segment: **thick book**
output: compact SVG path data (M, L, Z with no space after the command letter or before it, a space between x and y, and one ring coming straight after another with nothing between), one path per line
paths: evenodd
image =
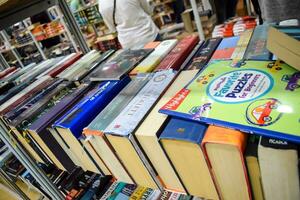
M153 188L161 187L161 184L157 177L156 172L152 168L148 160L140 148L134 136L134 131L142 121L159 97L172 81L176 74L171 70L166 71L156 72L151 79L143 88L131 101L107 127L104 132L108 140L127 169L135 182L138 184Z
M300 41L300 27L298 26L270 26L269 29L268 33L267 46L268 50L272 52L278 58L282 60L291 66L298 70L300 70L300 57L299 53L300 49L299 45Z
M218 47L215 51L211 58L211 60L227 60L231 59L232 56L234 51L235 51L237 45L240 38L239 36L233 36L235 37L224 38L221 42Z
M17 84L19 84L25 81L28 81L36 79L39 75L54 65L62 59L62 57L57 57L59 58L52 58L42 62L43 63L37 64L39 65L34 66L34 68L30 70L26 73L17 78L14 82Z
M82 135L83 128L87 126L105 107L126 85L130 81L130 77L126 77L119 81L108 81L100 83L96 87L71 109L53 124L53 127L57 130L59 134L69 147L70 149L81 162L80 166L91 171L95 171L96 169L94 164L92 160L86 152L81 144L78 140Z
M179 70L182 64L185 60L186 58L191 52L197 44L199 41L199 37L197 36L187 36L178 42L178 43L172 50L160 63L156 68L154 71L158 71L170 69L177 70Z
M144 59L153 51L152 49L148 49L132 50L126 49L128 50L120 50L115 53L108 61L100 66L95 70L91 73L90 78L91 81L115 80L119 80L121 78Z
M87 75L91 73L99 67L101 66L101 64L105 62L115 51L114 50L110 50L100 54L102 55L89 65L87 65L83 66L83 70L82 68L81 71L75 75L74 76L72 80L78 82L85 78Z
M260 142L258 148L258 158L261 174L262 185L265 199L294 199L292 200L300 199L299 171L299 158L298 145L289 142L284 140L280 140L266 137L261 137Z
M58 75L69 67L73 64L78 60L81 58L82 54L83 53L73 53L75 54L71 54L66 58L65 62L57 66L46 74L50 76L50 77L54 77L53 78L58 76Z
M34 63L32 63L22 68L15 73L10 76L6 78L2 78L0 81L3 82L12 82L20 76L22 75L31 69L37 64Z
M10 110L14 108L21 103L27 99L33 96L44 88L48 86L54 81L51 80L53 79L48 77L44 77L42 78L37 80L24 89L4 103L0 106L0 115L2 115L2 116Z
M252 135L250 136L249 136L245 152L245 157L248 173L249 178L251 185L253 198L257 200L264 200L264 196L261 179L261 175L258 158L258 148L260 137L261 136Z
M223 199L252 199L250 184L248 178L246 167L244 159L244 153L247 142L247 134L238 131L220 127L213 126L209 126L204 137L202 141L202 145L205 152L215 178L216 184L219 190L220 197Z
M48 87L46 87L40 91L34 96L31 98L26 99L25 101L15 107L14 109L7 113L5 115L6 120L10 122L11 124L16 125L23 122L30 114L34 114L32 112L28 112L30 109L34 107L39 110L43 109L42 105L47 103L51 97L57 93L62 89L67 86L67 82L62 84L63 80L59 79L57 80L52 80Z
M106 107L82 132L89 138L88 141L93 148L97 153L103 160L111 171L115 178L121 181L129 183L133 183L132 179L117 156L107 140L104 135L103 132L107 127L130 102L151 78L151 74L140 74L126 86Z
M72 65L59 74L58 77L66 80L73 81L74 81L74 77L75 77L84 72L85 71L87 66L89 66L95 61L101 57L100 53L94 50L90 52L82 57L78 60Z
M152 53L139 64L130 72L130 75L135 75L139 73L143 73L152 72L162 60L175 46L177 44L177 40L175 39L171 39L173 40L167 40L163 41L156 47Z
M200 197L206 199L219 199L218 193L214 183L210 168L206 162L205 155L201 147L201 143L207 129L207 125L175 118L171 118L164 129L163 129L159 139L165 151L177 172L188 193L192 195Z
M61 116L73 105L86 93L91 89L92 85L82 85L78 88L67 88L62 92L66 94L57 95L57 99L53 103L53 107L50 108L43 114L26 129L26 130L39 144L46 152L52 152L57 159L66 170L70 172L75 168L75 164L79 165L78 164L69 149L63 141L59 137L55 137L49 130L52 124Z
M271 60L271 54L269 50L267 48L267 37L269 25L260 25L255 28L248 46L245 53L244 58L244 59L249 60L261 60L266 61Z
M157 171L158 175L162 181L165 188L172 190L186 192L176 173L172 165L168 159L158 140L161 132L161 129L167 121L167 115L161 114L157 111L172 98L176 93L178 89L183 85L185 85L197 74L198 70L190 70L188 71L182 71L175 80L148 115L146 118L135 132L135 136L137 139L141 147L146 154L154 168Z
M200 70L205 67L207 63L208 63L216 49L222 40L221 38L213 38L209 39L204 42L196 53L191 62L192 63L189 63L185 69L186 70L193 70L197 69Z
M0 72L0 79L1 79L10 73L16 70L18 68L14 67L10 67Z
M300 105L298 101L300 90L293 87L294 81L299 74L295 69L283 63L279 63L275 69L272 68L273 62L259 61L245 61L243 66L236 68L231 67L231 61L217 61L212 63L200 73L185 87L181 90L164 106L160 110L160 112L170 115L231 128L240 130L244 132L252 133L280 138L285 138L292 141L300 141L299 117ZM235 111L234 115L225 114Z

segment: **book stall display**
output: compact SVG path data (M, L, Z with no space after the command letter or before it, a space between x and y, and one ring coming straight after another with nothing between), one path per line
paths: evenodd
M46 25L34 25L29 36L38 43L47 37L65 34L72 38L73 48L70 52L50 57L23 67L11 66L0 71L0 199L45 199L88 200L92 199L111 200L198 200L202 199L225 200L243 199L274 200L278 199L300 200L299 161L300 123L300 98L299 46L300 26L284 26L272 24L259 25L255 17L241 17L214 28L211 38L203 39L196 35L188 35L181 38L151 42L139 49L111 49L107 51L91 50L87 52L79 39L79 26L73 27L74 22L93 23L99 19L91 19L88 14L97 2L84 1L86 7L75 7L79 15L71 17L70 4L60 2L48 11L57 17L66 16L66 22L55 20ZM61 27L69 27L75 39L68 33ZM161 6L171 3L164 1Z

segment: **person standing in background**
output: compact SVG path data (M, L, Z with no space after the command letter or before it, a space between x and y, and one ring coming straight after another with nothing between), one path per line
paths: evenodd
M235 16L236 14L236 8L238 1L239 0L214 0L216 10L217 18L217 23L219 24L223 23L228 19Z
M107 25L111 32L117 31L119 41L124 49L138 49L143 48L144 45L148 43L156 40L160 40L159 30L153 21L151 17L153 11L153 7L149 3L147 0L99 0L99 10L103 18L106 25Z
M275 0L277 1L271 0L258 0L260 8L262 14L262 18L264 22L271 23L275 22L277 23L281 21L293 19L297 19L299 23L300 17L300 0Z

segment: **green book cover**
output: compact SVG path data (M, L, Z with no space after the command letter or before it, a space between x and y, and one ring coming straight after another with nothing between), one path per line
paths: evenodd
M293 68L285 64L279 62L255 61L247 61L239 63L240 68L233 68L230 61L216 61L209 64L207 68L200 73L185 87L181 90L165 105L160 110L160 112L170 115L236 129L246 132L259 134L272 137L300 142L300 104L299 100L300 94L300 73Z

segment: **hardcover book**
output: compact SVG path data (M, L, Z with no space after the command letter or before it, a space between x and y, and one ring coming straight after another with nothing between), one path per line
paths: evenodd
M158 71L170 69L177 70L179 70L182 64L185 60L186 58L191 52L197 44L199 41L199 37L195 36L188 36L179 41L179 42L172 50L160 63L154 71Z
M133 68L152 52L152 49L142 49L140 50L120 50L105 63L100 66L95 70L91 73L90 78L91 81L115 80L118 80Z
M156 188L161 186L160 182L157 178L157 174L153 170L144 154L142 152L140 148L137 144L137 142L133 135L134 131L165 89L166 89L175 76L175 74L172 70L168 70L155 73L151 79L135 97L131 101L123 110L109 125L104 131L107 138L113 147L117 154L136 183L142 185L152 188ZM124 148L127 149L125 153Z
M207 156L208 161L211 166L212 171L218 188L221 199L252 199L250 185L244 160L244 152L247 142L247 134L238 131L220 127L213 126L209 126L203 139L202 144L204 150Z
M267 137L261 137L260 142L258 148L258 158L261 174L261 180L265 199L293 199L295 200L300 198L299 171L299 155L297 150L298 146L297 145L284 140L280 140Z
M192 62L188 64L186 69L184 70L193 70L198 69L200 70L205 67L207 63L208 63L219 44L222 40L221 38L213 38L206 40L203 44L199 49L192 60Z
M84 134L89 138L88 141L93 148L106 164L111 171L114 176L120 181L129 183L133 183L128 173L114 152L106 138L104 136L103 132L107 127L129 103L144 86L151 78L151 74L140 74L126 86L106 107L89 125L88 127L83 130L83 134Z
M267 47L277 58L282 60L291 66L298 70L300 70L300 58L299 53L300 49L299 45L300 35L300 27L298 26L270 26L268 32Z
M198 75L185 87L181 90L164 106L160 110L160 112L170 115L192 120L218 125L240 130L246 132L275 137L276 138L285 138L292 141L300 141L300 130L299 117L300 105L297 103L300 91L297 87L296 81L299 74L295 69L283 63L279 63L274 70L273 66L274 62L258 61L245 61L240 68L234 68L230 66L231 61L217 61L212 63ZM235 110L235 115L228 115L223 113L230 113ZM289 124L288 128L285 124Z
M207 128L207 125L175 118L171 118L162 132L159 139L165 151L177 172L188 193L192 195L200 197L206 199L219 199L218 193L216 188L214 184L213 178L210 172L210 168L206 162L204 153L201 148L201 143Z
M147 117L138 128L135 133L135 137L136 137L141 147L149 159L155 170L157 171L158 175L162 181L165 188L172 190L186 192L178 177L175 171L163 150L158 140L161 132L160 130L167 121L167 116L163 114L158 113L158 110L172 98L176 93L178 89L183 85L185 85L197 74L198 70L190 70L188 71L182 71L175 80L174 82L158 102L148 115Z
M258 147L260 139L260 136L255 135L251 135L248 139L247 148L246 146L245 156L248 173L249 178L251 185L252 190L253 198L257 200L264 200L264 194L262 186L261 178L261 174L259 166L258 155Z
M139 64L130 72L130 75L135 75L139 73L141 73L152 72L166 55L174 48L177 43L177 40L175 39L171 39L173 40L167 40L163 41L156 47L152 53Z
M231 58L240 38L239 36L235 36L233 37L225 38L223 39L214 53L211 58L211 60L227 60L231 59Z
M130 80L128 76L119 81L107 81L101 83L84 98L58 120L54 123L53 127L57 130L59 134L69 147L81 163L82 167L91 171L96 171L95 166L92 161L89 157L85 152L82 146L78 140L81 137L83 128L87 126L105 107L116 95L119 91L123 89Z
M245 53L244 58L244 59L249 60L261 60L266 61L271 60L271 53L268 51L267 46L267 37L269 25L260 25L255 28L248 46Z

